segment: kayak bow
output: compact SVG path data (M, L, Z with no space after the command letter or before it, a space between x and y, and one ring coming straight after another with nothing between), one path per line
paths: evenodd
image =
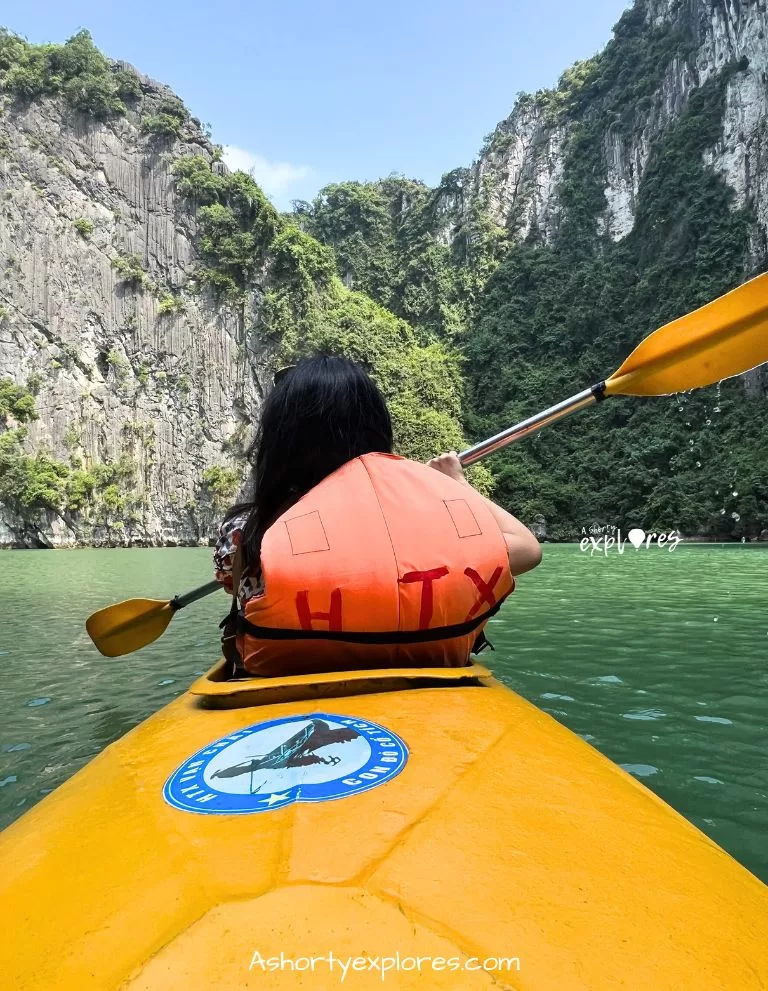
M2 940L0 971L8 988L53 991L335 987L342 973L317 962L312 972L267 968L269 958L349 957L423 959L419 969L392 966L387 977L393 987L556 989L756 989L768 983L768 888L651 792L580 739L474 665L468 668L371 671L227 682L219 666L193 684L189 691L115 743L7 830L0 840L2 922L15 938ZM383 976L379 968L346 972L345 987L381 987ZM436 969L432 961L443 958L454 965Z

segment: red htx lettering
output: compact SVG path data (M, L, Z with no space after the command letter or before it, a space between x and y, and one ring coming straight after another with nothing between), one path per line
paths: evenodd
M342 631L342 598L340 588L331 590L329 611L325 612L314 612L310 610L308 590L299 591L296 596L296 608L301 630L313 630L312 620L319 620L327 622L329 631Z
M331 591L328 611L311 611L309 599L309 590L299 591L296 596L296 609L301 630L313 630L313 620L328 623L328 631L342 631L342 596L341 589L337 588ZM434 583L449 574L449 570L445 565L433 569L408 572L397 580L401 584L422 583L418 630L429 629L434 609ZM473 583L480 595L468 613L465 621L468 622L476 616L485 603L490 609L498 603L494 591L503 573L503 567L498 565L487 582L473 568L467 567L463 572Z
M418 582L422 582L422 590L419 623L418 629L422 630L428 628L432 617L434 596L433 595L433 582L449 574L448 567L442 566L430 570L409 572L398 579L399 583L406 584Z
M493 590L497 583L503 572L503 568L499 565L494 571L489 581L486 583L474 569L468 567L464 570L464 574L468 576L474 583L480 594L479 598L470 611L467 616L466 621L472 620L483 604L487 603L489 607L493 607L496 603L496 599L493 594Z

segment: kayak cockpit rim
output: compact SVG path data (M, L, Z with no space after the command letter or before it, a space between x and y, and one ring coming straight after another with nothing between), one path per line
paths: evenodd
M227 663L223 658L190 686L189 692L202 706L220 708L234 708L270 704L281 702L389 692L427 688L463 686L487 686L494 680L487 668L478 664L449 668L396 668L327 672L271 678L226 679Z

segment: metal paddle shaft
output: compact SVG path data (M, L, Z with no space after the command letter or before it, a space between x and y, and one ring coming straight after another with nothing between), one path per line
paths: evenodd
M544 427L554 423L572 413L602 400L604 396L605 383L600 383L535 415L530 417L467 449L458 456L462 466L470 466L485 457L515 442L536 432Z
M174 612L212 593L222 586L217 580L213 580L200 586L181 596L177 595L169 603L171 608Z

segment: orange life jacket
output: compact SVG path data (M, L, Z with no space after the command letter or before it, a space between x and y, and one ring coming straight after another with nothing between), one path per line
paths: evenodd
M265 593L246 602L237 645L245 669L253 675L270 676L381 667L464 666L485 623L514 588L504 536L480 494L428 466L393 455L368 454L349 461L294 504L264 534L260 556Z

